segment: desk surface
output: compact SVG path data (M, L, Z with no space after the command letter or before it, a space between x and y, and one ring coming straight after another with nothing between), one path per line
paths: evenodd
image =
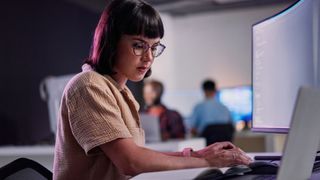
M0 147L0 157L13 156L22 156L20 157L32 155L36 156L53 155L54 153L54 146L52 145L45 145L41 146L6 146Z
M131 179L135 180L147 180L151 179L156 180L170 179L180 180L193 179L203 171L209 168L209 167L205 168L201 168L187 169L177 170L167 171L157 172L143 173ZM248 153L248 157L249 155L252 159L254 156L261 155L279 155L281 154L276 152L274 153ZM224 172L229 168L222 168L220 169L223 173Z
M165 179L170 180L172 179L177 180L184 180L193 179L199 175L202 172L207 169L209 169L209 167L207 168L203 168L185 169L179 170L165 171L159 172L143 173L131 179L136 180L151 180L149 179L156 180L161 180ZM254 156L267 155L271 156L276 155L281 155L281 153L276 152L274 153L248 153L248 154L252 159ZM258 175L248 175L237 178L237 179L248 180L252 179L256 179ZM316 172L311 175L310 180L319 180L320 178L320 172ZM220 169L223 173L229 168L220 168ZM276 179L275 176L274 179Z

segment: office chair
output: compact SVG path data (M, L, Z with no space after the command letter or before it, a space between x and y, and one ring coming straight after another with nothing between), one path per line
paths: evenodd
M206 127L201 135L203 137L206 139L208 145L212 144L216 142L228 141L232 142L235 130L233 125L230 123L228 124L217 124L209 125Z
M52 172L40 164L32 160L24 158L20 158L0 168L0 179L3 180L51 180L53 175L52 176Z

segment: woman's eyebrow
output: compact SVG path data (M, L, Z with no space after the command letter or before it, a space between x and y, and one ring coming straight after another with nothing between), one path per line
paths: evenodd
M140 38L137 38L135 37L131 39L136 40L146 43L147 45L148 43L148 42ZM160 39L159 41L152 44L152 45L160 43Z
M141 41L146 43L146 41L144 41L144 40L140 38L135 38L135 37L131 39Z

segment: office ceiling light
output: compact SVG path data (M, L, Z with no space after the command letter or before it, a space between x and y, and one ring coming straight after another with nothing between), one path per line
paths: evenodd
M214 0L196 0L198 1L192 0L179 0L181 1L174 0L176 1L168 2L159 5L155 5L155 8L160 11L165 11L179 9L186 7L190 7L199 6L206 4L212 5L213 1Z

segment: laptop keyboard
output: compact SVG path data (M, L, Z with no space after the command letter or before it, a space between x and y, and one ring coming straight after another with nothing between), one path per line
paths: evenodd
M254 178L252 179L255 180L276 180L276 175L260 175Z

